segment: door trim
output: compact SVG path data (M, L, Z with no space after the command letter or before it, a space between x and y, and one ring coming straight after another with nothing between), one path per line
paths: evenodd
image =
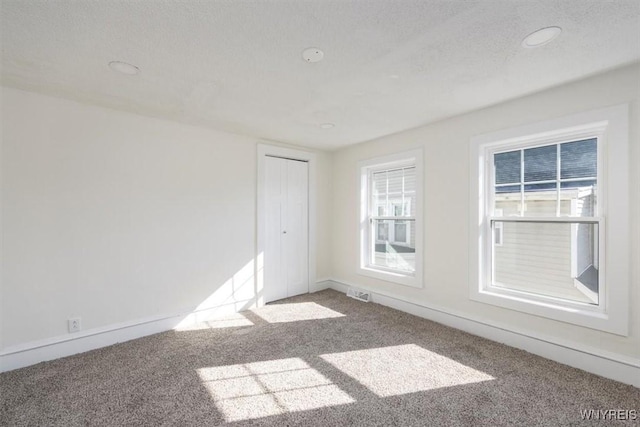
M257 306L264 306L264 260L263 253L266 239L265 180L265 156L276 157L292 160L304 161L308 163L308 267L308 285L310 290L316 281L316 215L317 209L316 200L316 154L312 152L258 143L257 148L257 222L256 227L257 231L256 254L255 258L256 296Z

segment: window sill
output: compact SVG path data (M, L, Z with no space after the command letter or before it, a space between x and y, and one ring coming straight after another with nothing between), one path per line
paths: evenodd
M471 300L517 311L537 316L582 326L623 336L628 336L628 325L616 316L612 316L597 307L590 307L586 304L564 302L560 300L556 301L549 299L549 301L530 299L525 294L520 295L491 288L473 292L470 297Z
M422 281L415 275L404 274L400 272L396 272L368 267L360 267L357 272L358 274L385 281L415 288L422 288Z

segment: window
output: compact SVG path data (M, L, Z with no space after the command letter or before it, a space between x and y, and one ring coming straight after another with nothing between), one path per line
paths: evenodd
M626 204L628 184L627 159L626 155L628 134L626 107L614 107L520 128L472 138L472 238L477 237L478 245L471 248L471 267L478 277L471 284L471 299L625 335L628 328L628 209L606 209Z
M415 287L421 287L421 266L422 262L421 233L421 211L420 207L422 167L421 150L398 155L383 157L360 163L361 184L360 247L360 258L359 273L373 277Z
M597 190L597 157L598 137L586 139L525 148L492 150L488 151L493 161L488 170L493 187L489 195L492 202L488 208L489 222L494 234L492 251L493 259L490 286L595 305L599 305L598 232L603 220L598 214L596 198Z

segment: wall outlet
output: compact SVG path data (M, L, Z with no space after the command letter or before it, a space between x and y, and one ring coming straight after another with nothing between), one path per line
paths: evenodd
M68 329L70 333L79 332L81 329L81 320L80 316L75 318L69 318L68 321Z

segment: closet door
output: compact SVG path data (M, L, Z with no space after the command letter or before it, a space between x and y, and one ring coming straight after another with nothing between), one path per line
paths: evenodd
M264 284L265 302L268 302L308 292L309 287L308 278L308 166L306 162L267 156L265 160L266 218L266 237L264 259Z

